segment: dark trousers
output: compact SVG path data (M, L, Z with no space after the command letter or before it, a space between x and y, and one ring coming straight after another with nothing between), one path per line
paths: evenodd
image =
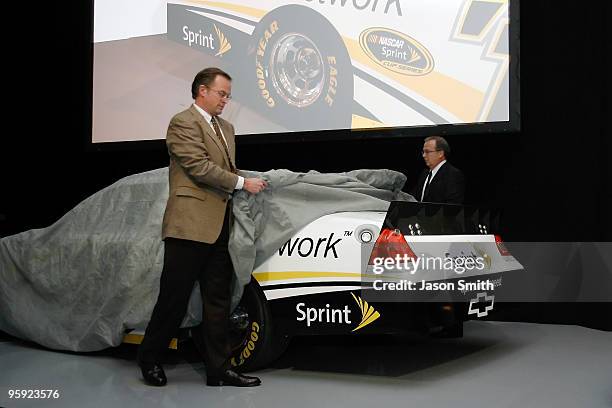
M204 345L206 356L206 369L208 374L216 373L227 367L230 350L228 339L228 328L232 273L232 266L228 251L229 229L229 219L226 215L220 236L214 244L210 244L173 238L165 238L164 265L160 280L160 292L143 340L138 351L138 360L140 364L152 364L158 361L158 355L167 348L171 339L176 333L185 315L190 297L196 280L199 282L203 306L203 321L195 335L199 335Z

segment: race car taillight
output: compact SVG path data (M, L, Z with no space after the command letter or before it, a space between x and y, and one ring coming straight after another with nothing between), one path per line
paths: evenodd
M399 229L391 230L393 229L384 228L376 241L369 260L369 264L373 265L376 258L395 258L399 255L403 259L404 255L416 262L417 257L410 247Z
M497 235L495 235L495 239L496 245L499 251L502 256L510 256L511 254L504 244L502 239L501 236Z

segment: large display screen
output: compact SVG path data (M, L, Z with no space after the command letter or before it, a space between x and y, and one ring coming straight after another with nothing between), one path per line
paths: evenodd
M218 66L232 75L232 99L222 115L234 124L239 136L269 135L340 129L357 129L405 128L442 125L509 122L512 110L511 87L516 75L511 75L510 8L508 0L238 0L216 1L96 0L94 4L94 40L92 142L107 142L163 139L171 116L192 104L190 89L194 75L205 67Z

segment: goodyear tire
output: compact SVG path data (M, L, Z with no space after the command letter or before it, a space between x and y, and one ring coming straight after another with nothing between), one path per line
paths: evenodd
M249 52L253 67L251 77L256 95L256 105L267 117L292 131L302 131L315 129L346 129L351 128L353 96L353 76L352 67L348 53L338 33L328 20L318 13L305 6L289 5L277 8L269 13L261 20L253 34L253 44Z
M246 372L265 367L279 357L285 350L288 344L288 338L275 333L270 312L263 293L256 281L253 279L245 288L243 296L239 305L230 317L230 342L232 349L231 365L238 371Z

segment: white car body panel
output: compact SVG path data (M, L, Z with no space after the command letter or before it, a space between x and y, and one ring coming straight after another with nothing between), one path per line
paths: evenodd
M300 230L280 249L253 271L253 275L263 290L268 300L318 293L359 289L362 282L362 244L358 239L356 232L363 226L374 232L373 240L375 241L387 214L383 212L342 212L321 217ZM433 257L456 256L474 253L489 259L484 270L467 271L450 277L448 271L438 270L418 270L409 277L413 279L433 281L461 277L471 277L522 269L521 265L512 255L502 256L497 246L494 235L485 234L481 235L404 235L405 239L417 256ZM299 287L300 283L308 284L313 282L330 282L330 286ZM324 250L331 235L332 243L338 241L334 246L335 253L330 249L326 255ZM336 286L335 282L355 282L355 286ZM366 277L378 278L369 265ZM274 286L292 284L297 287L276 289ZM320 245L315 257L316 245L320 239L326 239ZM401 271L395 278L405 276L405 271ZM293 249L289 256L289 247ZM369 258L369 251L365 256Z

